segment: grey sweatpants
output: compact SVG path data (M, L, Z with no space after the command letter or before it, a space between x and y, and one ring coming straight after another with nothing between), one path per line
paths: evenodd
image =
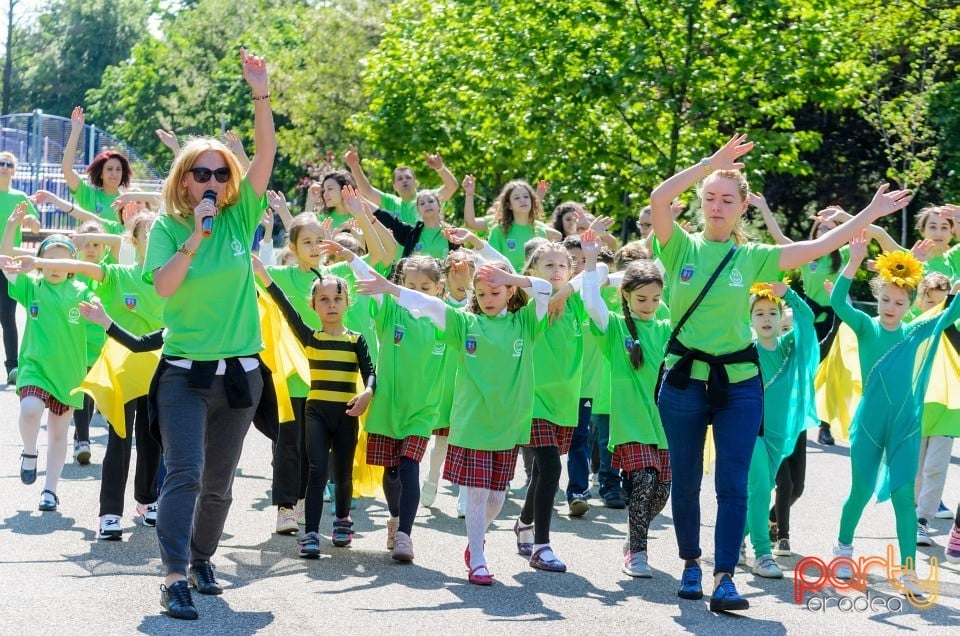
M186 383L189 370L170 365L160 378L157 396L159 426L163 442L164 462L167 472L159 498L156 530L163 563L167 574L186 574L191 560L209 560L216 550L232 500L232 487L244 440L260 398L263 386L261 372L258 368L246 374L254 407L241 409L230 408L224 388L224 376L216 376L210 389L193 388Z

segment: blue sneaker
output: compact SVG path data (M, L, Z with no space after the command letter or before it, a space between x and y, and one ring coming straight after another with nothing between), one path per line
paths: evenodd
M951 519L954 517L954 513L944 505L943 501L940 501L938 509L935 515L935 518L940 519Z
M691 600L698 600L703 598L702 585L702 569L698 566L691 566L684 568L681 578L680 586L677 593L680 598Z
M349 517L345 519L335 518L333 525L332 544L336 547L345 547L350 545L352 541L353 529L353 522Z
M711 597L710 602L710 611L715 612L725 612L730 611L745 610L749 608L749 604L748 600L739 595L733 582L729 574L724 574L719 585Z

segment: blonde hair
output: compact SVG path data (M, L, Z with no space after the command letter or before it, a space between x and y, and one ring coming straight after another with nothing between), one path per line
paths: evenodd
M0 151L0 159L8 159L12 161L16 166L19 162L15 154L10 151Z
M162 196L165 207L164 214L171 215L180 222L185 223L182 219L190 214L197 203L190 201L183 183L199 156L206 152L215 152L220 154L230 171L230 178L226 184L225 193L222 203L223 208L234 204L239 200L240 187L243 171L237 159L226 145L218 139L210 137L194 137L186 142L172 164L169 174L163 185Z
M733 180L736 184L741 202L745 202L750 191L749 184L744 174L739 170L719 170L707 176L699 185L697 189L697 193L701 200L701 210L702 208L703 190L708 183L720 179L726 179ZM737 245L742 245L749 242L750 238L745 229L742 214L738 219L731 235Z

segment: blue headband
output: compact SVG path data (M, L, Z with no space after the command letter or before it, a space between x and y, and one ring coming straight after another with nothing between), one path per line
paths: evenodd
M70 252L72 257L76 258L77 253L75 245L65 236L58 234L54 234L42 241L37 251L37 255L40 256L46 248L52 245L59 245L67 248Z

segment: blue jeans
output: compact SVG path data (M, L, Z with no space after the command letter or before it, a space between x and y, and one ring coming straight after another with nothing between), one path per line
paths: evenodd
M613 496L618 496L622 495L621 479L620 472L612 467L613 456L609 449L609 414L594 414L591 418L591 440L597 447L600 464L598 475L599 479L599 495L603 499Z
M584 495L589 497L589 464L590 452L589 433L591 417L592 403L592 398L581 398L579 404L578 425L574 432L567 458L568 484L566 495L568 503L574 495Z
M703 454L707 425L712 422L716 452L715 485L718 507L715 529L714 573L734 573L746 524L748 471L762 417L763 401L762 386L758 375L745 381L730 384L726 402L721 408L713 409L707 405L705 381L691 380L685 389L678 389L664 381L659 396L659 410L668 441L673 478L671 490L672 514L681 560L700 558L700 495L703 472Z

